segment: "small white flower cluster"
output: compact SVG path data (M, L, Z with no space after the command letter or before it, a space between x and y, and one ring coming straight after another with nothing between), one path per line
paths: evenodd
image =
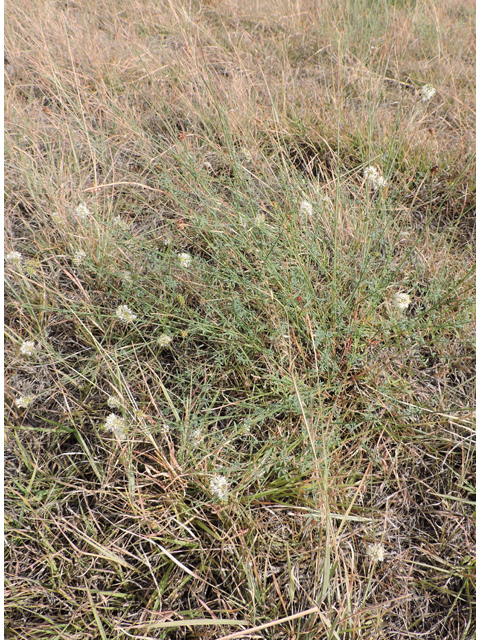
M72 261L75 267L80 267L83 262L87 256L86 252L82 251L83 250L79 250L75 252Z
M191 265L192 259L192 257L187 253L182 253L178 254L178 259L181 267L183 268L187 268Z
M422 102L428 102L436 93L436 89L430 85L426 84L420 89L420 93L422 100Z
M380 562L384 561L385 557L385 549L383 545L379 543L375 543L377 544L368 545L367 550L367 554L371 560L371 561L376 562Z
M197 446L203 441L204 437L204 436L201 429L195 429L191 434L190 438L192 442L195 446Z
M227 500L228 496L228 483L225 477L220 475L215 475L210 482L210 490L212 494L222 501Z
M124 440L126 438L128 429L125 419L116 415L117 414L111 413L107 418L105 424L106 429L113 432L120 440Z
M84 221L94 214L92 214L92 213L85 204L79 204L74 211L74 213L79 219Z
M120 408L123 406L123 402L119 396L109 396L108 400L107 401L108 406L113 409L116 408Z
M240 156L243 161L247 163L251 163L253 159L251 152L246 148L242 148L240 152Z
M34 341L24 341L20 348L20 353L23 355L27 356L31 356L35 354L36 350L35 344Z
M5 260L12 265L20 268L23 258L21 253L16 251L12 251L5 256Z
M400 310L406 310L410 304L411 303L411 299L409 295L404 293L396 293L393 297L393 303L396 308Z
M160 431L163 436L167 436L170 432L170 428L168 424L164 423L160 429Z
M120 216L116 216L113 220L113 225L123 231L129 231L130 227L130 224Z
M122 321L126 323L130 323L137 319L137 316L133 314L133 312L129 309L127 305L121 305L117 308L116 313L117 317Z
M31 395L24 395L26 396L21 396L15 400L15 405L19 408L28 408L35 400L35 396Z
M364 173L364 177L366 181L372 185L375 191L377 191L381 188L385 187L387 183L386 179L379 173L378 169L374 166L370 166L365 169Z
M300 215L311 217L313 214L313 208L311 203L306 200L305 200L300 203L299 210Z
M243 422L243 432L245 435L249 435L251 434L252 424L250 419L245 419Z
M160 348L162 348L167 347L172 341L174 339L166 334L162 334L157 338L156 343Z

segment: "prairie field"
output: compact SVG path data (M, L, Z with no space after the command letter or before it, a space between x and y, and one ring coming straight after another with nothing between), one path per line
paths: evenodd
M26 640L222 640L238 638L274 640L467 640L475 635L475 5L473 0L91 0L8 0L5 4L4 126L5 134L5 411L4 453L5 541L5 637Z

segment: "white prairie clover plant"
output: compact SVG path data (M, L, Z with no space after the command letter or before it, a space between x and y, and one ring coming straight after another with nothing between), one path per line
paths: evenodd
M123 402L119 396L110 396L107 400L107 404L110 408L114 409L116 408L120 408L123 406Z
M93 215L92 213L85 204L80 204L75 208L74 213L76 217L83 221L84 221Z
M35 400L35 396L31 395L24 395L26 396L21 396L15 400L15 405L19 408L28 408Z
M383 562L385 558L385 549L383 545L379 543L376 544L368 545L367 550L367 554L371 560L371 561L376 562Z
M10 264L14 265L12 266L20 267L22 262L23 258L21 253L16 251L12 251L5 256L5 260Z
M210 490L213 495L217 498L222 501L226 501L228 498L228 483L225 477L220 475L215 475L210 482Z
M411 302L411 299L409 295L404 293L396 293L393 297L393 303L394 307L402 311L407 309Z
M108 416L106 420L105 425L106 430L112 431L118 438L120 440L125 440L127 436L128 427L124 418L113 413Z
M313 214L313 208L311 203L306 200L305 200L300 203L299 210L300 215L305 215L303 216L311 217Z
M433 97L436 93L436 89L430 85L426 84L420 90L420 95L422 99L422 102L427 102L433 98Z
M133 322L138 317L131 311L127 305L121 305L117 308L116 313L117 317L123 322L128 324Z
M23 355L27 356L31 356L35 354L36 350L35 344L34 341L24 341L20 348L20 353Z
M192 257L187 253L182 253L178 254L178 259L181 267L183 268L187 268L191 265L192 259Z
M156 343L158 347L162 348L167 347L172 341L174 339L166 334L162 334L157 338Z
M387 183L386 179L383 177L375 166L368 166L364 171L364 177L367 183L371 184L376 192L381 188L385 187Z

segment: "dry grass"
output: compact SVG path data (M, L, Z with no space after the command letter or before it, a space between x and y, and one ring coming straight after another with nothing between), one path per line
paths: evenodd
M7 3L5 36L6 196L6 433L5 437L6 553L6 638L193 638L466 639L474 635L474 246L474 3L457 1L257 2L43 2ZM363 176L366 166L375 165L388 182L376 193ZM228 499L219 499L211 482L217 474L228 479ZM111 412L124 419L126 434L104 429ZM411 296L407 311L396 310L392 301L397 292ZM126 304L137 319L123 324L115 311ZM419 98L425 83L438 90L428 103ZM304 199L313 204L312 217L298 211ZM84 203L93 215L82 218L74 213ZM13 250L22 253L20 266L7 257ZM28 408L15 402L30 395L34 400ZM157 343L163 333L173 337L168 346ZM181 252L192 256L188 267L179 262ZM35 351L26 355L24 341L34 341Z

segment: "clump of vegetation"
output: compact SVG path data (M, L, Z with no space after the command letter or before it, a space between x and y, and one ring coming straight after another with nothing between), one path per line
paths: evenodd
M474 543L474 3L380 1L313 3L306 0L259 3L177 2L46 3L29 0L6 6L5 47L6 211L5 636L13 638L343 638L471 638L475 624Z

